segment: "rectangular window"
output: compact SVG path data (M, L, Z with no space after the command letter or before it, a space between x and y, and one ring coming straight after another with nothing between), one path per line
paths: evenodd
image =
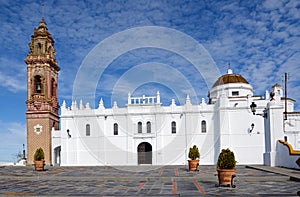
M239 96L239 91L232 91L232 96Z

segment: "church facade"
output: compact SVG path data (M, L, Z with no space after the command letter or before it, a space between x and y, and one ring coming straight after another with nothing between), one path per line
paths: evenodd
M263 164L265 149L265 121L267 114L265 109L271 99L268 92L262 97L253 95L253 88L240 74L233 74L230 69L227 74L220 77L209 92L209 100L207 104L203 98L199 105L192 105L188 95L185 104L178 107L173 99L168 107L162 105L159 91L155 96L147 96L133 97L129 92L126 107L118 107L116 102L112 108L105 108L102 99L96 109L91 109L88 103L73 101L69 107L64 101L61 107L61 130L57 131L53 130L52 137L53 147L60 147L60 152L52 152L56 157L53 164L59 163L61 165L137 165L141 164L164 165L183 165L187 163L189 146L198 145L201 155L200 160L203 165L215 165L221 148L230 147L234 152L239 164ZM272 87L272 92L276 92L273 100L279 100L278 105L283 107L282 96L282 87L278 84ZM293 109L293 100L288 100L289 111ZM253 102L256 106L255 116L250 107ZM286 134L281 130L282 137Z
M182 165L187 164L189 147L197 145L200 151L200 165L215 165L221 148L229 148L233 150L236 156L237 164L246 164L285 165L291 161L290 165L296 165L299 155L288 155L288 144L295 149L300 149L300 114L294 111L294 99L284 98L282 86L275 84L271 89L271 97L268 91L262 96L253 96L254 89L243 76L234 73L230 68L225 75L219 77L209 91L208 103L203 97L201 103L194 104L187 94L185 105L177 105L173 98L168 106L162 103L159 91L154 95L134 95L128 94L126 106L122 107L115 102L111 108L106 108L102 98L96 108L91 108L89 104L82 101L74 101L69 105L64 101L61 106L61 114L58 116L57 89L57 79L59 68L55 59L54 47L52 37L35 37L36 33L32 36L32 42L30 46L47 46L49 50L38 50L33 47L26 60L28 67L28 82L27 119L28 153L30 158L34 149L39 146L45 148L48 155L46 162L51 165L72 166L93 166L110 165L114 166L127 165ZM43 19L38 29L42 32L47 30ZM283 115L287 105L287 118ZM28 61L32 58L40 61ZM46 57L45 61L38 60ZM40 82L35 80L39 76ZM41 52L35 54L35 50ZM60 120L60 128L57 126Z

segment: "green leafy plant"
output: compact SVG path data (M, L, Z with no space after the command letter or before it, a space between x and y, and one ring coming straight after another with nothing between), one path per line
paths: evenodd
M236 165L236 162L234 154L229 148L225 149L222 149L221 153L219 155L217 163L217 168L220 169L234 169Z
M192 160L197 160L195 159L200 158L200 153L197 146L195 144L193 147L189 149L189 153L188 157Z
M41 147L37 149L34 155L34 159L35 161L39 161L44 160L44 152L42 148Z

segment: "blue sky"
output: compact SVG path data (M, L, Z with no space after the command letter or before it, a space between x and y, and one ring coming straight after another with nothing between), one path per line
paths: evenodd
M263 95L266 90L276 83L282 84L283 76L286 71L290 74L288 90L288 96L300 102L300 30L300 1L294 0L241 1L236 0L228 1L185 1L181 0L157 1L144 0L116 1L79 1L51 0L46 1L42 10L42 1L0 0L0 37L0 92L1 100L0 123L0 161L11 161L16 160L12 155L22 150L22 144L26 142L26 122L25 118L27 89L26 82L27 74L25 60L29 48L28 46L34 27L38 26L43 14L49 30L53 35L57 52L57 59L61 68L59 79L59 102L66 100L69 106L73 95L74 82L79 71L92 55L93 50L103 43L107 43L131 31L137 32L137 28L158 27L165 28L166 32L171 31L169 45L177 44L181 47L188 49L186 39L192 38L202 47L200 51L208 54L206 68L213 67L211 72L207 72L202 68L201 72L179 51L175 52L166 47L141 46L124 52L110 62L94 83L97 87L93 91L95 100L91 105L96 105L102 96L106 107L110 107L113 101L117 99L119 107L124 107L128 90L135 96L143 94L154 95L158 89L161 93L163 105L169 105L172 98L176 98L177 104L182 103L187 93L193 95L191 103L198 104L203 96L207 100L207 93L211 85L211 80L219 77L216 73L225 74L229 63L234 72L241 74L251 83L255 91L255 95ZM152 34L146 41L150 42L156 39ZM114 49L118 48L118 42L111 42ZM101 62L101 50L97 57ZM178 35L182 35L182 39L176 39ZM198 52L191 47L190 52ZM144 78L150 74L151 78Z

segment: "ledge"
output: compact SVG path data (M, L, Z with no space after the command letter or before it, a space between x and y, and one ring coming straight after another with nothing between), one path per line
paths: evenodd
M283 140L279 140L279 142L288 147L289 151L289 154L292 155L299 155L300 157L300 150L294 150L292 146L292 145L287 142Z
M155 133L134 133L133 139L134 137L134 139L141 138L155 138Z

